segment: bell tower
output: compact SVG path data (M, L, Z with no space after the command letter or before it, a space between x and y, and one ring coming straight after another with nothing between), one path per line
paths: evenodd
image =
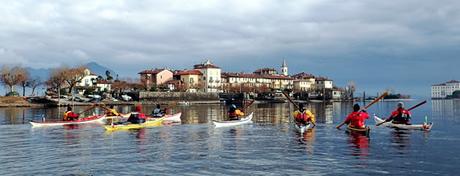
M281 67L281 71L282 75L287 76L288 76L288 67L285 59L284 59Z

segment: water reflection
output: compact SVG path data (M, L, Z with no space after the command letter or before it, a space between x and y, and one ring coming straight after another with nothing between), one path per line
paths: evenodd
M305 148L308 155L313 155L314 153L314 146L316 138L316 128L312 128L314 129L310 129L304 133L303 133L301 137L302 141L305 145ZM301 135L300 133L298 133L296 134Z
M367 159L367 157L369 154L369 144L370 138L362 134L358 133L351 132L347 132L348 136L348 141L350 148L351 146L352 151L351 155L354 156L356 156L362 159Z
M399 154L403 154L407 153L408 150L409 152L410 143L410 139L411 131L409 130L402 130L394 129L393 131L392 129L391 136L392 136L391 141L390 141L397 150L397 151Z
M432 100L432 113L433 117L440 119L447 120L459 121L457 117L460 117L460 100Z

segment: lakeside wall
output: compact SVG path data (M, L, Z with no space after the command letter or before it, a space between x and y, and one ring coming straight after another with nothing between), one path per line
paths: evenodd
M219 101L219 97L218 93L194 92L196 93L182 92L150 92L142 91L144 92L139 92L139 98L140 100L151 101Z

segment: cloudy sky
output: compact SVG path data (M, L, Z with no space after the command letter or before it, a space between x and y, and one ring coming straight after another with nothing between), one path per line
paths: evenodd
M115 0L100 1L86 0L61 2L51 1L16 0L3 3L0 7L0 64L19 64L36 68L47 68L62 65L75 65L95 61L116 71L123 76L135 76L138 71L149 68L164 67L183 69L209 58L226 71L244 71L248 72L260 67L279 67L283 59L287 60L291 74L303 71L332 78L338 86L343 86L354 80L360 92L365 90L371 93L388 88L394 89L400 92L422 96L429 96L430 85L452 79L460 79L459 69L460 39L460 1L450 0L440 1L418 0L386 1L348 0L306 0L302 1L246 0L219 1L215 0L119 1Z

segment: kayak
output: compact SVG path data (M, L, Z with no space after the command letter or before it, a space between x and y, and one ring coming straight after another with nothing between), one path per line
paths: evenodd
M296 123L292 123L294 127L294 129L298 132L302 134L307 131L307 130L312 129L312 125L310 124L304 125L300 125L300 126L297 124Z
M105 124L110 124L113 122L111 121L116 122L120 122L128 119L131 114L132 113L128 113L126 114L121 114L118 116L105 116L103 120L104 120Z
M428 131L432 129L433 123L415 124L410 125L402 124L394 124L390 122L386 122L386 123L381 124L381 126L385 126L387 127L399 129L414 130L421 130ZM384 122L384 120L375 115L374 114L374 119L377 125L378 124Z
M139 124L133 124L129 123L125 124L121 124L105 125L104 127L107 131L126 130L131 130L140 129L148 127L152 127L161 126L163 121L164 121L164 116L163 118L159 118L154 120L147 120L146 122Z
M252 123L253 113L252 113L247 116L246 117L239 120L223 121L217 121L213 120L213 123L217 129L219 127L224 127L235 126L250 123Z
M63 120L51 121L37 122L31 121L30 124L34 127L40 127L53 126L72 125L82 124L91 123L96 123L103 124L104 122L104 115L97 115L93 116L90 116L76 120L70 121L61 121Z
M367 126L364 128L356 128L349 126L347 126L348 133L349 132L355 134L359 134L367 136L369 136L370 132L370 128Z
M166 115L161 118L164 118L164 121L174 122L179 123L177 122L181 122L181 112L178 113L170 115ZM151 119L157 119L159 118L153 117L149 117L149 121Z

